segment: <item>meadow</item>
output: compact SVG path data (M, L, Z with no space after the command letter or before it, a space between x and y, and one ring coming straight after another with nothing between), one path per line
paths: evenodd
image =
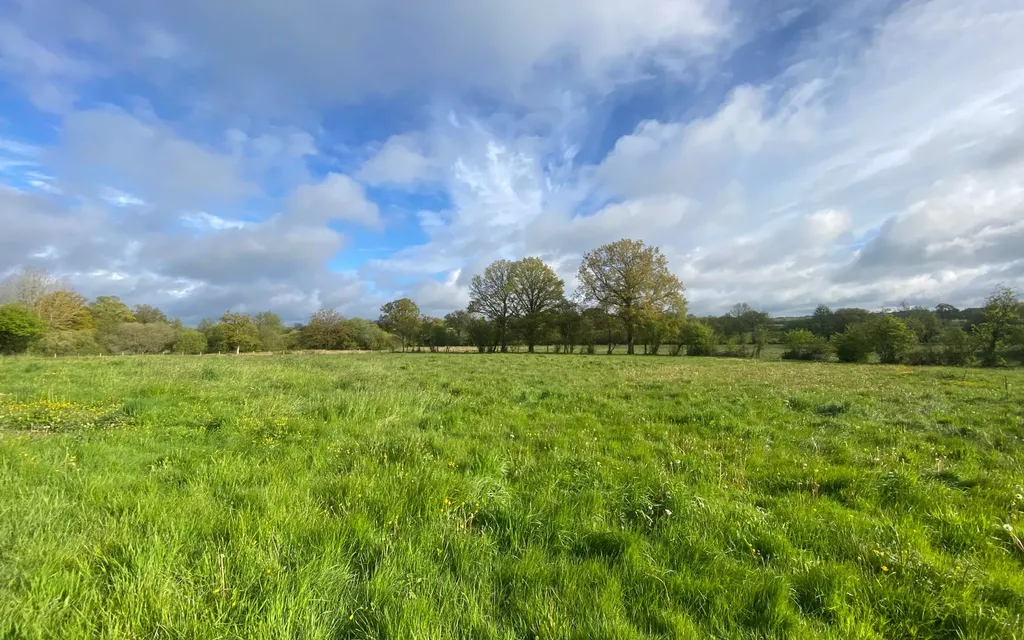
M662 357L442 354L373 354L369 355L189 356L0 359L0 638L494 638L1024 638L1024 482L1024 371Z

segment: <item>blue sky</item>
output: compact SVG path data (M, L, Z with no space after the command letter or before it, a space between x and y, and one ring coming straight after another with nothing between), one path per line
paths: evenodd
M30 264L60 274L85 295L115 294L130 302L155 304L192 322L227 310L273 310L299 321L321 306L371 318L388 299L409 295L430 315L465 306L469 279L494 259L539 255L572 287L581 254L599 244L630 236L660 245L686 286L692 312L719 313L740 300L779 314L805 313L819 303L876 307L910 303L978 303L997 283L1024 286L1024 7L1012 0L715 1L711 0L524 0L514 3L467 0L296 0L150 1L7 0L0 7L0 213L0 275Z

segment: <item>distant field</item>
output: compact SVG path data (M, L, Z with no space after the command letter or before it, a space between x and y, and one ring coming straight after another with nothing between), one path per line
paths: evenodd
M80 359L0 359L0 638L756 638L1024 638L1024 551L1006 526L1024 536L1024 372L703 359L548 355L378 354L239 357L143 357Z

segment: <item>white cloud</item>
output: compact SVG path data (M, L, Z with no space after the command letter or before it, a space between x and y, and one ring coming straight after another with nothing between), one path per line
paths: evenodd
M513 3L324 0L149 3L94 2L36 0L13 12L0 9L0 72L40 106L61 111L58 142L45 154L34 144L0 141L0 173L7 182L0 270L29 259L76 273L90 293L112 284L102 273L122 274L117 290L164 300L190 317L233 306L290 305L304 313L326 303L372 317L383 298L410 294L431 315L465 304L468 280L494 259L539 255L570 283L583 250L626 236L661 245L685 283L695 312L718 312L741 299L782 312L806 311L819 302L875 306L907 299L975 301L999 281L1024 285L1024 198L1019 185L1024 163L1024 9L1017 0L822 3L813 13L797 0L767 9L699 0L578 0ZM740 44L797 17L832 16L798 35L781 56L776 36L747 44L775 59L748 65ZM87 107L85 87L100 95L119 74L144 76L151 96L111 96L120 106ZM332 223L353 222L349 236L381 231L389 250L361 267ZM409 102L433 119L421 131L377 105ZM650 105L652 84L679 91L686 105ZM604 125L620 130L627 117L629 133L608 146ZM328 265L340 256L358 272L334 273ZM387 188L378 206L361 185ZM790 65L775 75L761 73L771 62ZM594 147L610 147L606 158L593 158ZM672 117L706 108L701 117ZM723 87L731 77L753 78Z
M323 223L332 220L345 220L372 227L379 227L382 223L377 205L367 200L362 186L349 177L341 174L330 173L320 183L299 186L290 198L288 209L290 215L306 221Z
M358 180L374 185L399 186L413 186L421 182L430 181L440 178L441 172L437 160L427 157L414 137L406 135L398 135L390 137L373 156L363 163L356 175Z

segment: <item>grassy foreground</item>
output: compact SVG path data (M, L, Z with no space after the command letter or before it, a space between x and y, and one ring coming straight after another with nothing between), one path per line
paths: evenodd
M820 637L843 638L1024 638L1024 553L1005 524L1024 534L1024 371L990 371L678 358L397 354L360 356L186 357L0 360L0 638L689 638Z

